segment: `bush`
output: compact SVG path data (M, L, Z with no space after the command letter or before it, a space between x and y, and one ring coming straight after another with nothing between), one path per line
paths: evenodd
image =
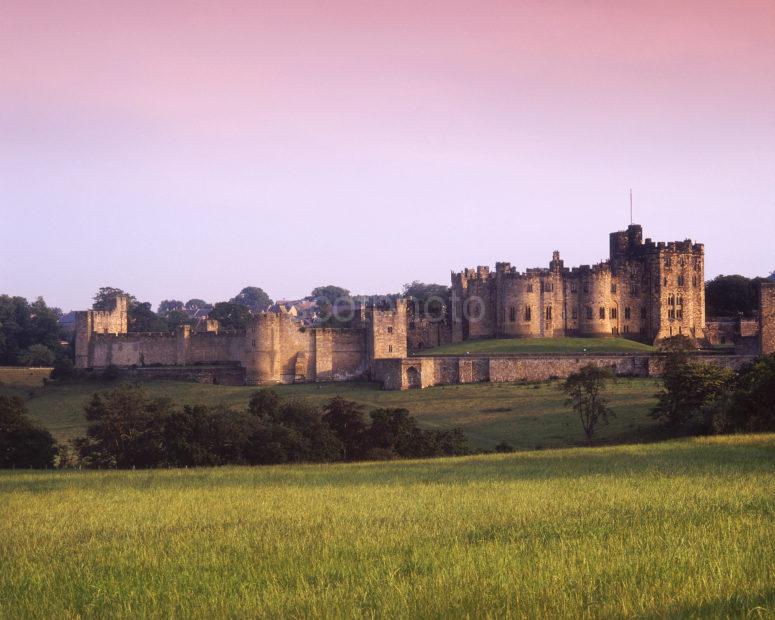
M727 391L711 406L705 410L709 420L709 424L714 432L758 432L775 430L775 354L760 358L740 370L731 389Z
M501 441L500 443L495 446L495 452L500 453L510 453L515 451L514 447L505 441Z
M74 365L71 359L65 356L61 356L55 361L52 374L52 378L58 380L70 378L74 375Z
M105 381L113 381L117 380L120 376L120 369L116 366L111 364L104 368L101 374L101 379Z
M51 349L44 345L40 344L33 344L22 352L19 357L19 361L22 365L38 367L49 367L54 364L56 357L55 353Z
M40 428L30 420L22 398L0 396L0 468L43 468L52 467L57 453L56 443L51 435L47 430Z

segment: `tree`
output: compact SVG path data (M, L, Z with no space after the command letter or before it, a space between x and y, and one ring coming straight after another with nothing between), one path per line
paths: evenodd
M248 412L253 415L265 421L273 421L277 419L280 403L280 398L276 391L269 389L262 389L253 393L248 404Z
M165 317L167 329L173 331L182 325L191 324L192 321L186 312L181 310L171 310Z
M319 304L324 303L329 306L333 306L342 301L347 302L352 298L349 290L335 285L326 285L314 288L309 297Z
M451 290L449 286L437 284L426 284L418 281L414 281L403 286L403 296L409 301L408 306L411 312L416 316L426 316L438 319L443 318L449 305L450 301Z
M136 298L119 288L107 286L105 286L98 289L93 298L93 303L92 308L95 310L109 311L115 309L115 300L117 296L123 295L127 295L129 299L129 306L136 302Z
M48 367L53 365L56 359L56 353L43 344L33 344L20 354L18 359L20 364L27 366L44 367Z
M338 396L325 403L322 419L333 431L342 443L344 447L344 460L352 460L362 455L363 442L367 426L365 420L362 405Z
M231 299L229 303L236 304L248 307L253 312L265 311L273 303L270 297L260 287L244 287L238 295Z
M648 415L661 421L674 431L678 430L689 425L702 410L720 397L731 385L735 374L731 370L707 364L690 361L687 353L692 341L684 336L675 336L664 341L661 346L661 350L665 355L664 367L662 376L663 390L657 394L657 403Z
M169 330L168 324L165 320L154 313L149 302L139 302L135 301L130 304L128 315L128 332L165 332Z
M248 326L252 316L249 308L245 305L228 302L220 302L215 304L214 308L209 314L209 318L218 320L222 328L229 330L246 329Z
M37 426L30 420L23 400L18 397L0 396L0 468L43 468L52 467L57 453L56 443L48 431Z
M739 370L732 389L726 390L709 409L713 430L720 432L756 432L775 431L775 353L757 359Z
M199 309L207 307L211 307L209 303L201 299L196 298L192 298L185 303L184 308L187 312L192 313L196 312Z
M150 398L141 387L123 384L111 390L95 394L84 409L89 424L86 437L76 441L76 445L85 465L96 467L137 468L156 467L165 464L164 426L173 409L171 401L165 398Z
M40 297L30 305L24 297L12 297L5 295L0 295L0 364L11 365L16 365L20 363L29 363L29 355L43 349L28 350L34 345L41 345L54 352L59 351L62 336L56 314L51 308L47 307L44 300ZM25 355L25 362L20 360L21 355Z
M710 317L721 316L737 316L741 313L745 316L752 316L758 308L758 287L763 278L756 278L750 279L741 275L720 275L706 283L705 287L706 315Z
M160 302L157 312L158 315L163 316L167 316L170 312L175 311L183 311L184 305L182 301L178 300L171 300L165 299Z
M610 368L596 366L592 364L587 364L578 371L569 375L562 385L562 389L569 396L565 404L571 406L574 412L578 415L588 442L591 446L595 429L600 422L607 424L610 417L614 417L613 411L607 407L608 402L606 391L610 382L615 379L613 372Z

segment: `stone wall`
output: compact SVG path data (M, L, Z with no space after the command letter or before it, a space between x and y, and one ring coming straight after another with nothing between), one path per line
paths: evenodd
M415 352L444 345L452 342L452 336L449 324L445 319L441 321L428 318L408 318L407 340L408 350Z
M231 385L245 385L245 369L238 364L225 364L223 365L209 366L205 365L187 366L137 367L120 368L118 372L121 378L136 380L167 380L190 381L208 384ZM99 372L92 369L78 371L85 377Z
M767 355L775 352L775 282L769 282L760 284L759 305L759 318L760 322L759 335L759 349L761 353Z
M413 357L402 360L374 360L371 378L382 383L384 389L393 390L445 385L487 382L543 381L552 378L564 378L588 364L611 368L616 375L645 377L662 375L665 356L655 354L640 355L608 354L588 355L559 354L555 355L529 355L442 357ZM694 358L702 362L735 369L753 360L755 356L731 355L699 355Z

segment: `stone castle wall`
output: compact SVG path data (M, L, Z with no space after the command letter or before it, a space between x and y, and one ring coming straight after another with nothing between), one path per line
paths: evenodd
M548 268L529 269L521 274L508 263L497 263L493 273L486 265L452 274L452 341L459 342L467 339L501 337L621 336L652 342L677 334L698 338L703 337L704 321L704 246L687 241L656 244L649 239L643 240L641 227L633 225L628 230L610 234L610 260L596 265L567 269L555 251Z
M550 355L470 356L413 357L401 360L375 360L374 365L374 379L381 382L384 389L396 390L445 385L491 382L543 381L550 378L564 378L588 364L610 367L616 375L642 377L661 376L665 357L657 354L633 355L602 354L581 356L569 354ZM753 360L756 356L732 355L709 355L697 357L702 362L735 369Z

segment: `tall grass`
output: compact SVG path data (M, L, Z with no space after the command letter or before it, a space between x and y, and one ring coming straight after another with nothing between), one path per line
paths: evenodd
M372 616L387 617L550 617L761 616L775 612L775 434L687 440L639 446L563 450L402 463L118 472L0 472L0 616L5 617L336 617Z

